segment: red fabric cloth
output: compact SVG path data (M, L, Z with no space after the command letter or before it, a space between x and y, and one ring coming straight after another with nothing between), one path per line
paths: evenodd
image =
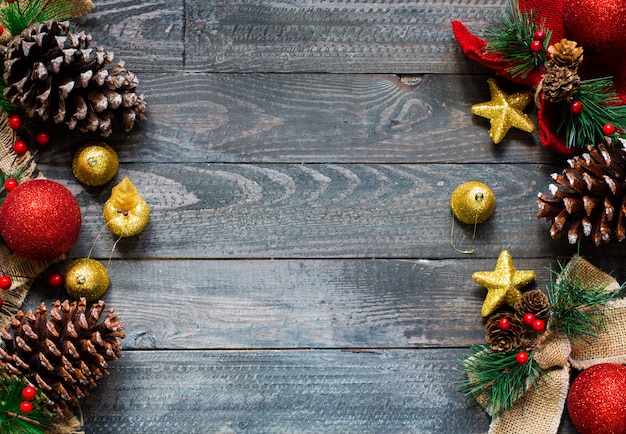
M486 53L484 49L486 41L474 35L460 21L454 20L452 24L453 33L464 53L470 58L489 68L499 75L513 82L536 88L541 80L542 72L538 69L525 78L513 77L505 70L508 66L501 56L496 53ZM612 76L618 94L621 100L626 104L626 56L604 56L598 57L586 56L580 72L583 78L603 76ZM539 23L546 21L544 27L552 32L550 42L555 43L566 37L562 17L562 8L565 0L520 0L520 11L527 11L534 10ZM576 153L578 149L568 148L562 137L557 137L554 126L554 105L542 101L538 109L539 133L543 145L560 155L570 156Z

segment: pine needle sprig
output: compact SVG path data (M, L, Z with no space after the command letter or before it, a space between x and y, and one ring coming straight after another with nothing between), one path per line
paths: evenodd
M505 411L512 407L516 400L522 397L528 388L536 385L540 378L546 374L533 358L533 351L529 351L529 362L523 365L519 364L516 360L517 351L509 352L492 351L487 345L472 345L473 354L460 361L460 365L466 375L467 379L458 383L466 395L471 395L480 402L484 401L483 406L491 412L493 418L497 418Z
M546 54L549 44L551 32L545 28L545 19L538 25L534 10L523 12L519 9L519 0L512 0L508 7L503 9L503 22L492 26L486 29L485 36L486 42L485 51L501 54L505 62L512 65L506 69L513 77L525 77L538 67L542 67L548 59ZM534 35L537 30L545 31L545 37L543 41L543 49L536 53L531 52L531 44Z
M14 36L18 35L25 29L36 23L41 23L50 20L62 20L68 18L72 7L71 3L65 1L41 0L18 0L11 3L2 2L2 7L0 7L0 23Z
M33 410L25 414L20 411L20 405L23 400L21 393L24 387L28 386L28 382L23 379L15 377L11 377L5 374L0 374L0 432L4 434L41 434L52 425L51 421L56 415L44 410L49 403L48 399L39 392L32 402L33 406Z
M612 124L618 129L623 129L626 124L626 107L619 98L613 84L612 77L602 77L592 79L582 80L580 89L575 99L581 102L583 109L579 114L572 114L569 103L565 102L559 102L556 112L564 117L559 123L557 129L559 133L564 129L565 141L568 147L583 147L589 144L601 143L604 137L603 126L607 124Z
M574 341L598 336L605 324L604 308L610 301L614 299L619 291L608 292L602 287L587 287L582 284L581 279L570 275L569 269L561 267L563 271L559 272L549 269L553 276L559 276L555 279L553 278L547 288L547 293L550 303L551 316L548 325L549 329L556 332L562 332Z

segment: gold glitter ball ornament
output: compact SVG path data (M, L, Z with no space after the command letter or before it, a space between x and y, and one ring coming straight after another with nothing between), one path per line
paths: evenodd
M497 144L501 142L512 127L528 132L534 131L535 126L531 120L523 111L532 100L533 96L531 92L527 91L519 92L509 95L505 93L494 79L488 79L488 83L491 95L491 101L473 105L471 108L472 113L479 116L490 119L490 123L491 127L489 133L494 143Z
M110 282L108 271L99 261L89 258L81 258L75 260L69 264L65 274L65 288L69 296L73 299L78 299L81 297L85 297L87 301L94 301L102 297L106 292L109 286Z
M494 193L486 184L475 181L469 181L458 186L451 195L450 204L454 216L460 221L467 224L475 224L484 222L493 214L496 204L496 199Z
M73 174L81 183L95 187L104 185L113 179L117 173L119 168L119 161L118 156L114 149L103 142L90 142L78 150L74 157L72 164Z
M535 272L531 270L516 270L513 263L512 258L508 250L503 250L500 254L494 271L489 272L485 271L476 272L472 274L472 279L479 284L487 288L488 292L483 304L481 312L483 317L487 317L494 313L499 307L505 304L513 307L522 297L520 289L534 280L536 276Z
M103 214L104 219L109 230L115 235L122 237L127 237L134 236L143 231L149 221L150 213L150 209L147 203L139 194L137 190L128 177L125 177L121 182L112 189L111 197L105 202Z

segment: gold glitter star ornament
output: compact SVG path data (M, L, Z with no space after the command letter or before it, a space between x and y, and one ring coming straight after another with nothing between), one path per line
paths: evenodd
M476 104L471 107L471 112L476 115L490 119L491 127L489 133L494 143L497 144L501 142L512 126L513 127L528 132L534 131L535 126L532 121L523 111L532 100L532 93L528 91L519 92L509 95L505 93L494 79L488 79L488 83L491 95L491 101Z
M501 306L505 304L512 306L520 299L522 295L520 289L534 280L536 276L535 272L531 270L516 270L513 263L511 255L507 250L503 250L500 254L494 271L489 272L485 271L476 272L472 274L472 279L479 284L487 288L488 292L484 301L481 312L483 317L488 317L493 313Z

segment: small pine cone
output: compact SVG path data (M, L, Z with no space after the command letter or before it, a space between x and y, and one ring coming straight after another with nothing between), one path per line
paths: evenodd
M68 406L77 406L79 399L88 395L88 391L96 386L97 381L108 375L108 364L121 356L121 339L125 337L123 324L111 309L104 316L105 303L100 300L87 309L86 299L82 298L78 301L56 301L49 313L43 302L33 313L30 309L26 314L20 310L10 321L10 327L0 327L0 337L4 344L0 351L0 368L10 373L23 375L32 383L38 387L58 405L57 414L63 414Z
M507 352L519 348L522 344L524 330L521 325L514 317L512 313L508 312L499 312L490 316L485 326L486 340L492 350L497 351L503 351ZM510 327L507 329L501 329L499 323L501 318L508 318L510 322Z
M546 319L549 314L548 308L550 304L548 296L540 290L531 290L523 293L521 298L514 306L516 319L522 323L524 314L530 313L534 314L537 318Z
M622 242L626 237L625 219L626 205L626 149L613 143L610 138L606 138L606 143L587 147L587 152L568 161L570 168L564 170L562 174L552 174L554 183L550 185L551 195L539 193L537 203L540 208L536 218L543 218L552 223L550 233L553 239L558 239L566 229L569 242L574 244L582 240L582 236L590 236L596 246L603 242L608 242L613 237Z
M546 72L543 77L541 85L545 100L552 102L557 102L561 101L572 102L579 91L581 86L581 78L570 68L553 65L548 65Z
M68 22L48 21L28 28L8 43L4 60L5 97L15 105L24 107L28 117L38 117L45 121L51 118L57 124L64 123L72 130L77 129L83 132L98 132L105 137L111 134L114 122L120 122L125 131L130 131L137 121L144 120L146 107L143 95L136 95L137 76L126 69L121 61L108 68L114 59L114 54L99 47L91 48L92 37L84 32L71 33Z
M575 73L583 58L583 47L578 47L576 42L565 39L561 39L561 41L548 47L548 52L550 55L549 63L562 67L570 68Z

